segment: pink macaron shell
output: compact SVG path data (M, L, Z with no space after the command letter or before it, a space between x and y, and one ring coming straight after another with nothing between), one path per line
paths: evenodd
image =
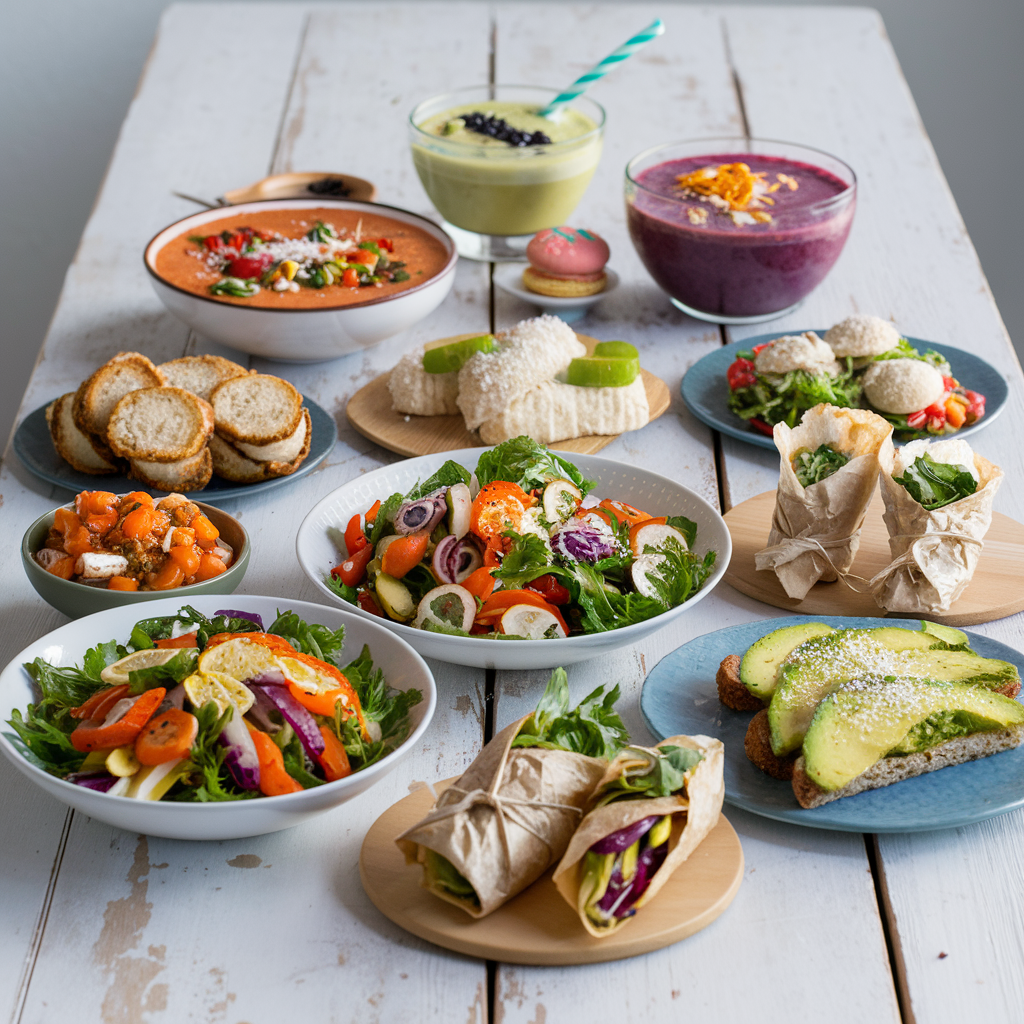
M539 232L528 244L526 254L531 264L538 270L555 275L589 275L601 273L610 255L608 244L593 231L561 226Z

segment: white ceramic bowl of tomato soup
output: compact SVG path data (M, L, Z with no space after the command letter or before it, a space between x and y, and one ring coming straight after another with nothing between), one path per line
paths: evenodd
M0 750L20 773L55 798L89 816L131 832L177 839L222 840L254 836L289 828L336 807L373 786L419 746L436 709L436 686L428 666L410 646L381 625L340 609L275 597L240 595L229 599L233 608L258 613L268 626L280 611L291 610L309 623L320 623L335 630L343 625L346 631L341 663L356 659L365 643L390 686L398 690L419 689L423 699L410 710L410 733L399 746L373 765L339 780L296 793L236 801L203 803L139 800L97 792L49 774L26 759L10 741L11 729L6 725L15 709L23 710L38 699L33 681L22 666L38 657L59 666L81 665L85 650L112 639L125 643L133 626L139 619L174 614L186 603L211 618L225 603L224 596L170 597L143 606L113 608L71 622L43 636L22 650L0 674Z
M717 510L697 494L673 480L650 471L605 458L574 453L561 453L589 479L594 480L593 497L622 500L653 515L684 515L698 525L693 551L702 556L713 549L717 554L714 569L702 588L684 603L650 619L613 630L554 639L506 641L439 634L377 616L344 602L325 584L324 577L345 557L331 538L340 536L353 515L364 513L378 499L383 501L394 492L406 493L451 459L473 472L481 454L490 448L475 448L413 458L370 472L334 490L313 507L299 527L296 540L297 557L305 574L331 601L392 629L425 657L473 667L522 670L557 667L592 658L638 641L677 620L711 592L722 579L731 557L732 546L728 528Z
M312 362L333 359L369 347L418 323L437 308L452 288L458 256L453 241L440 227L415 213L384 205L359 201L294 199L257 202L204 211L176 221L157 234L146 247L143 259L156 293L167 308L202 336L256 356L295 362ZM388 238L395 247L389 258L404 262L410 280L355 289L336 284L320 289L301 287L298 293L264 288L251 299L212 295L209 287L220 278L200 259L201 242L189 241L244 227L279 232L287 238L301 237L318 220L355 231L364 239Z

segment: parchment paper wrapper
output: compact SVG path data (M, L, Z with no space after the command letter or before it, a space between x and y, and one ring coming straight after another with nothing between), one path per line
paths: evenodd
M704 755L686 779L686 794L652 798L621 798L589 812L573 836L568 848L553 876L554 883L565 900L575 909L588 932L596 937L609 935L631 919L626 917L605 928L596 928L580 905L580 864L591 846L608 835L649 816L672 814L674 818L667 858L654 875L647 889L634 905L638 911L658 893L678 866L683 863L717 824L724 798L724 746L719 740L702 735L669 737L661 742L661 746L673 745L695 749ZM627 751L623 751L608 766L594 792L596 797L608 782L620 776L627 766L638 763Z
M796 429L780 423L774 427L774 440L781 457L780 476L768 546L754 554L756 570L773 570L790 599L802 600L817 581L831 582L851 567L859 549L861 527L878 478L881 453L892 453L892 426L880 416L867 410L838 408L821 403L805 413ZM831 476L806 488L800 484L790 462L799 449L815 450L824 443L849 456L851 460Z
M994 498L1004 476L1000 468L975 453L974 465L979 477L979 485L975 493L934 511L926 511L902 485L893 480L894 456L891 450L883 458L880 480L885 509L883 516L889 534L889 544L893 561L871 580L870 589L877 604L888 611L927 614L947 611L967 586L975 570L983 549L982 541L991 524Z
M457 782L442 793L430 814L395 840L409 863L423 862L427 848L443 856L472 884L479 898L480 907L428 883L425 871L422 884L443 899L458 906L477 919L486 916L532 883L561 857L580 822L586 802L609 762L566 751L510 747L526 717L495 735Z

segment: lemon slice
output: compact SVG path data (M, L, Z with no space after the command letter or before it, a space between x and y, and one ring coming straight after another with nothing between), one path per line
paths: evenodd
M236 638L208 648L200 655L198 667L201 674L210 674L223 673L237 680L253 679L268 671L280 669L279 660L270 649L255 642L242 638Z
M315 668L293 658L281 657L278 660L281 668L288 680L306 692L311 694L325 692L339 688L337 680L325 675L321 675Z
M423 358L423 367L426 372L435 374L458 371L469 358L477 352L491 352L496 347L494 337L488 334L481 336L426 346Z
M566 372L566 384L587 387L616 387L629 385L634 381L639 373L639 357L620 358L616 357L589 356L572 359Z
M132 653L103 669L100 675L102 681L111 685L127 684L130 680L129 673L165 664L180 653L181 648L162 649L158 648L151 648Z
M244 715L252 706L255 700L254 694L245 686L232 676L218 672L198 672L186 678L183 685L190 701L197 709L212 701L216 704L219 713L223 714L229 707L234 707L238 716Z

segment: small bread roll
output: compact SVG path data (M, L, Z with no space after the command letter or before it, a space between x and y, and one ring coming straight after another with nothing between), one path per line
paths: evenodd
M754 361L756 372L764 374L783 374L796 370L802 370L815 375L823 373L833 376L840 374L842 368L835 358L832 349L813 332L806 332L797 336L781 336L757 354Z
M898 345L901 335L890 323L876 316L865 314L854 314L833 326L826 332L824 340L830 347L837 358L851 357L856 358L871 357L883 354Z
M873 363L865 372L863 378L864 393L873 407L885 413L904 415L925 409L940 398L945 390L942 374L932 365L916 359L891 359Z

